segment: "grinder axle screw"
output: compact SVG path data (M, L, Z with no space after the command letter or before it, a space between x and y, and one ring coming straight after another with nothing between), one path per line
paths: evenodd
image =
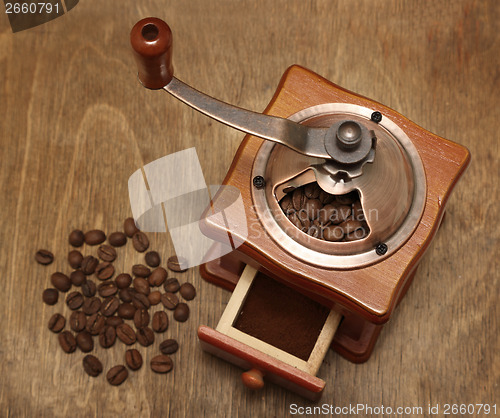
M253 178L253 185L258 189L262 189L265 185L265 181L263 177L259 175Z
M385 254L386 254L387 250L388 250L388 246L384 243L381 243L377 245L375 249L377 255L381 256Z

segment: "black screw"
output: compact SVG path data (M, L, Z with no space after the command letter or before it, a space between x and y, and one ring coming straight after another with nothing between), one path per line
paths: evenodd
M255 176L253 179L253 185L258 189L262 189L265 185L265 181L263 177L259 175L260 176Z
M371 120L377 123L379 123L382 119L382 114L380 112L376 111L371 114Z
M381 256L385 254L387 253L388 247L385 243L381 243L377 245L375 250L377 255Z

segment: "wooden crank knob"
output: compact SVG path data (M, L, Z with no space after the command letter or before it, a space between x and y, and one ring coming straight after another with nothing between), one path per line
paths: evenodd
M264 383L263 376L262 372L256 369L252 369L250 370L242 373L241 377L244 385L248 388L252 390L258 390L263 388L264 387Z
M131 31L130 38L131 44L138 69L138 75L140 80L144 86L150 89L161 89L170 82L173 76L172 55L172 33L169 27L163 20L153 17L149 17L141 20L135 24Z

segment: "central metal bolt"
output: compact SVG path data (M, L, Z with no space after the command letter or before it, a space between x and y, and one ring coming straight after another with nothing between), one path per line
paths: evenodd
M337 134L337 140L340 147L345 150L356 148L362 140L362 131L360 126L357 122L351 121L345 121L338 127Z

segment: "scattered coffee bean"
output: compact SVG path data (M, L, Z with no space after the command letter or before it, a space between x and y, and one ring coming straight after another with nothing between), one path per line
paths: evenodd
M113 346L116 340L117 334L117 330L113 327L109 325L105 325L99 335L99 342L101 346L101 347L106 348Z
M133 281L133 285L135 290L139 293L141 293L147 296L150 292L150 287L149 282L145 279L141 277L136 277Z
M109 297L105 299L104 299L101 305L100 312L105 316L112 316L117 310L120 304L119 300L115 297Z
M86 232L84 235L84 239L85 243L92 246L101 244L102 243L106 240L106 236L104 232L101 230L93 230Z
M56 289L52 288L48 288L43 291L42 298L44 302L48 305L53 305L57 303L59 295L59 293Z
M89 298L85 299L85 300L82 306L82 311L87 315L92 315L96 313L101 309L101 304L102 306L101 300L97 297L93 297Z
M125 219L124 224L124 231L127 237L132 238L135 233L139 232L139 229L136 227L134 219L130 217L130 218Z
M121 273L115 278L115 282L117 286L119 289L123 289L129 287L132 282L132 278L129 274L125 273Z
M100 314L97 313L92 315L87 318L87 323L85 329L92 335L98 335L103 331L105 326L107 325L106 322L105 318Z
M174 339L168 339L160 343L160 344L159 348L162 354L171 354L175 353L178 349L178 344L176 340Z
M175 319L179 322L185 322L189 317L189 313L190 313L188 305L184 303L179 303L174 312L174 319Z
M173 363L171 359L168 355L163 354L155 356L151 361L150 364L152 370L157 373L167 373L171 371L173 367Z
M159 304L161 300L161 295L160 291L153 291L147 296L149 301L152 306Z
M48 265L52 263L54 259L54 255L49 251L44 249L39 249L35 254L35 259L39 264L44 265Z
M112 262L116 259L117 255L116 251L112 246L108 245L102 245L98 248L97 253L98 257L102 260L106 262Z
M89 297L87 298L93 297L96 293L97 290L96 286L94 282L90 280L86 280L81 286L81 290L84 296Z
M134 344L136 341L136 334L132 328L127 324L123 323L116 328L116 333L118 337L124 344L129 345Z
M139 328L136 332L137 340L142 346L146 347L153 344L155 339L153 330L152 329L148 327L143 327L145 328Z
M136 311L136 307L131 303L122 303L119 307L117 311L117 313L121 318L126 319L130 319L134 318L134 315Z
M96 357L92 355L86 355L83 359L83 367L85 371L88 375L92 377L96 377L102 373L103 367L103 366L100 360Z
M135 371L141 368L141 367L143 363L142 355L140 353L137 349L130 349L125 352L125 361L127 365L131 370Z
M82 231L80 230L73 230L69 235L68 240L70 245L74 247L80 247L83 245L84 241L84 235Z
M171 256L167 261L167 267L171 270L175 272L185 272L187 269L187 262L184 258L175 256Z
M76 250L73 250L68 253L68 262L70 266L74 269L76 269L80 268L83 258L83 256L80 251Z
M132 302L137 309L149 309L150 305L150 303L146 295L139 293L135 292L131 294L131 298Z
M56 313L49 319L48 326L49 330L50 330L55 333L58 333L64 329L66 322L66 321L65 317L58 313Z
M92 351L94 344L92 336L88 331L84 330L84 331L79 332L76 337L76 341L78 346L82 352L86 353Z
M120 247L126 244L127 240L127 236L122 232L112 232L108 237L108 243L114 247Z
M71 281L68 276L60 272L56 272L51 275L51 282L54 287L61 292L67 292L71 287Z
M160 287L165 281L167 278L168 274L166 270L162 267L158 267L152 271L148 279L149 284L152 286Z
M190 283L183 283L180 287L180 293L181 295L184 299L189 301L195 298L196 294L196 291L194 286Z
M78 309L82 306L84 302L84 298L82 294L81 293L77 291L73 291L68 294L66 298L66 303L68 307L72 310L74 310Z
M160 333L165 332L168 328L169 323L167 314L163 311L158 311L153 314L152 323L152 328L155 332Z
M149 240L143 232L139 231L134 234L132 238L132 242L134 247L138 252L142 252L146 251L149 247Z
M150 316L147 310L143 309L137 309L134 315L134 325L135 325L137 329L143 328L149 325L150 317Z
M139 264L135 264L137 265L133 265L132 270L132 274L135 276L139 277L144 278L148 277L151 273L151 270L147 267L145 265Z
M179 302L178 297L173 293L168 292L161 295L161 301L165 308L170 309L168 310L173 310L178 306Z
M58 336L59 343L64 352L69 353L71 353L75 351L77 346L75 337L73 335L70 331L62 331Z
M126 380L128 376L128 372L124 365L118 365L113 367L107 372L106 377L107 381L113 386L117 386L121 384Z
M102 262L96 267L95 272L96 277L100 280L106 280L112 277L114 273L114 267L111 263L107 262Z
M86 275L90 275L94 273L99 263L99 262L95 257L91 256L87 256L85 257L84 257L81 263L81 271Z
M71 281L74 286L80 286L84 283L86 279L85 276L81 270L75 270L69 276Z
M115 295L117 293L118 289L114 281L107 281L98 285L97 289L100 296L104 298Z
M122 300L124 302L129 303L127 302L132 302L132 295L131 290L133 289L120 289L118 294L121 301Z
M121 317L115 316L111 316L106 318L106 325L112 326L115 328L124 323L123 319Z
M166 292L175 293L180 289L180 285L177 279L175 278L168 278L165 283L164 285L164 289Z
M79 332L85 329L87 324L87 318L83 311L73 311L71 315L69 321L70 327L73 331L78 332Z
M153 268L159 266L161 262L161 259L159 253L155 251L151 251L146 253L145 257L145 261L147 265Z

